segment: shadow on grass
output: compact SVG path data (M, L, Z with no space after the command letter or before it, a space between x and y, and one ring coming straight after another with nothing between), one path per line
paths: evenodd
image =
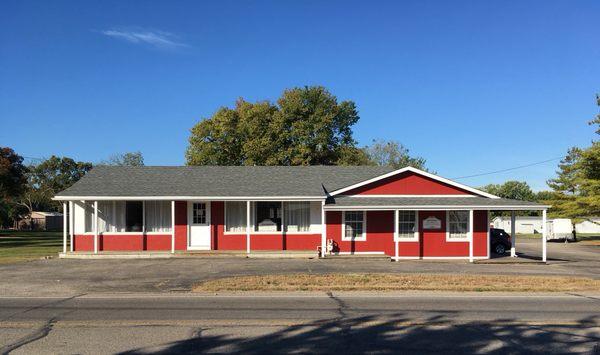
M494 354L517 353L531 353L560 354L578 352L597 354L600 349L600 335L592 327L596 326L597 318L591 316L571 325L534 325L516 324L510 320L502 319L480 322L455 323L445 316L433 316L420 323L415 324L409 323L405 314L398 313L384 319L373 317L345 318L288 327L268 334L251 337L240 337L202 334L210 332L210 329L199 329L192 338L167 344L164 349L154 353L165 354L187 354L209 352L230 352L250 354L281 353L297 352L302 353L392 353L415 354L433 353L440 354L484 353ZM135 349L122 354L138 354L147 353L148 349Z
M40 232L18 231L0 231L0 248L31 247L57 247L62 245L62 232Z
M600 241L600 234L598 235L577 235L578 241Z

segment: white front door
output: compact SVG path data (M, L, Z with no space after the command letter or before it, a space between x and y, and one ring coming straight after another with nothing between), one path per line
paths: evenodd
M188 249L193 250L211 250L210 219L210 201L188 201L188 224L189 228Z

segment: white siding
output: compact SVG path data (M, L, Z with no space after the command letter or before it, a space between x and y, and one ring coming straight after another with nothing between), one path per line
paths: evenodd
M85 212L84 205L82 201L75 201L74 204L74 209L73 213L74 219L74 233L77 234L83 234L85 231Z
M314 201L310 202L310 209L311 233L321 233L321 201Z

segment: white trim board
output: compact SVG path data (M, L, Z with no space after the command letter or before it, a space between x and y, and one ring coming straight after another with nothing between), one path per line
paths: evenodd
M334 191L329 194L333 196L338 195L344 192L358 188L386 178L390 177L406 172L412 172L416 174L421 175L446 184L459 188L463 190L468 191L481 196L491 198L499 198L499 197L477 189L470 187L448 179L435 175L413 167L405 167L380 176L351 185Z
M301 201L322 201L326 199L326 196L56 196L51 200L62 201L68 201L72 200L83 201L119 200L132 200L136 201L145 200L174 200L178 201L191 200L230 201Z
M416 256L402 256L398 257L391 257L391 259L396 260L422 260L420 259L427 260L469 260L469 256L445 256L447 257L441 256L440 257L434 256L435 257L429 256L422 257ZM489 258L485 256L474 256L473 259L480 260L490 259Z
M545 210L551 206L480 206L472 205L454 206L432 205L419 206L421 205L406 206L384 205L378 206L340 206L330 205L330 207L325 206L325 210L332 211L357 210L469 210L467 209L496 211L499 210L521 210L525 211L534 210Z

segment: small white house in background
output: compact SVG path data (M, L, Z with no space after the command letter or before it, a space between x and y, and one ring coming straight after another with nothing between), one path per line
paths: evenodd
M576 231L578 233L596 233L600 234L600 217L593 217L588 220L575 224Z
M532 216L516 216L515 223L516 233L521 234L528 234L541 233L542 227L542 217ZM496 228L503 229L509 233L510 233L511 229L511 216L498 216L493 219L492 222L493 227Z

